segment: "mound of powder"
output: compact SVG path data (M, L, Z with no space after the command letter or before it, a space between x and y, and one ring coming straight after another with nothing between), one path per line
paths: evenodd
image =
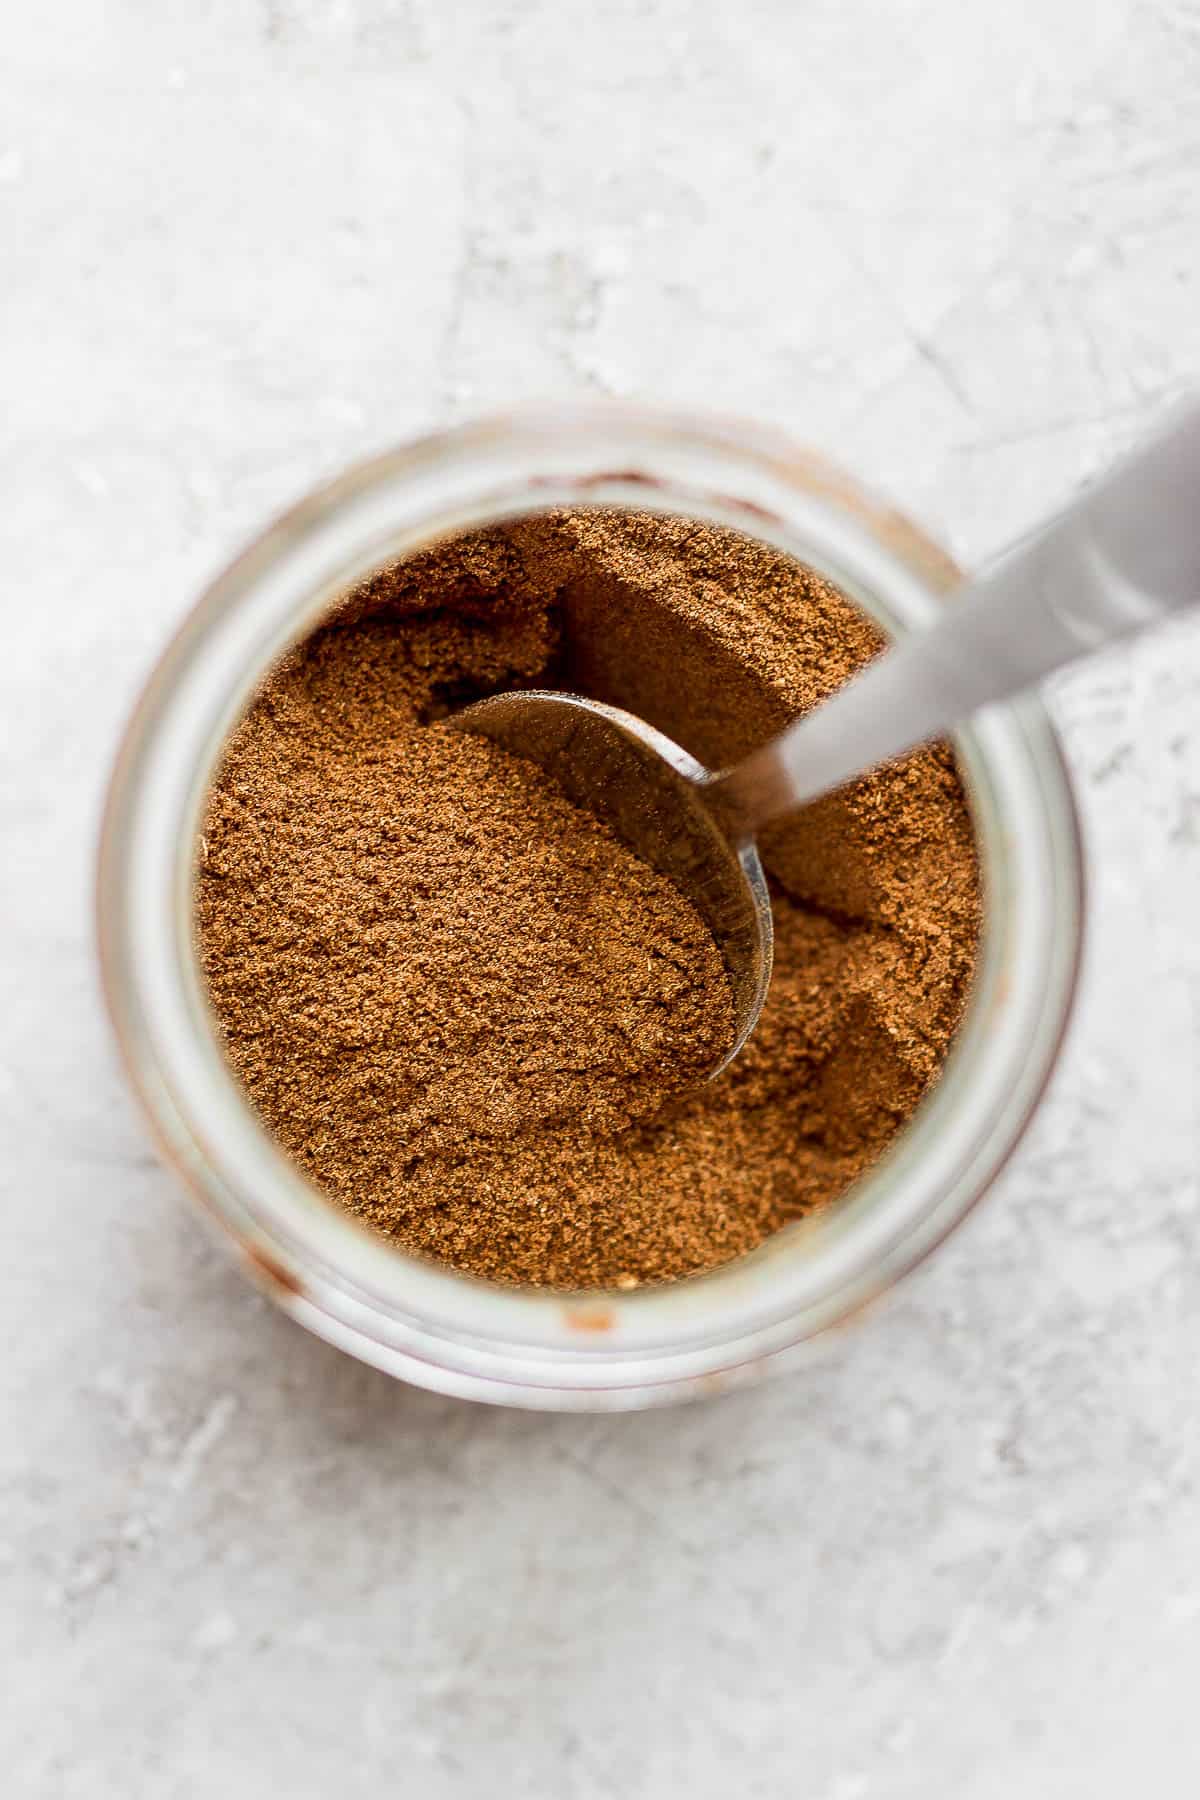
M784 1224L834 1200L884 1149L936 1076L960 1015L975 956L980 900L969 814L950 750L927 748L776 827L763 849L773 885L777 963L769 1003L753 1040L717 1083L694 1085L733 1034L728 982L713 943L688 903L530 765L437 723L466 700L519 685L559 685L627 706L718 767L826 696L882 646L874 626L813 573L747 538L687 521L588 510L541 516L459 539L377 574L271 675L229 745L208 803L197 876L198 945L214 1014L229 1059L268 1128L321 1190L408 1249L496 1280L565 1286L634 1285L700 1272L753 1247Z
M727 973L707 927L671 883L635 858L594 816L571 804L540 770L481 740L439 726L361 758L334 755L310 770L295 764L295 720L253 718L229 753L226 781L210 808L202 908L211 994L249 1090L266 1118L287 1124L287 1144L325 1186L352 1199L365 1183L385 1184L426 1158L454 1160L574 1121L594 1131L621 1131L700 1078L733 1042L733 1010Z

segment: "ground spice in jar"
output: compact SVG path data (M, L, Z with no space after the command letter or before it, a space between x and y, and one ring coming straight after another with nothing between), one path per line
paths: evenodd
M775 826L761 846L773 889L777 953L771 995L755 1035L723 1077L698 1082L733 1036L729 986L714 943L688 903L531 765L438 723L466 700L521 685L560 686L629 707L714 767L731 761L830 693L882 647L874 625L814 573L746 537L692 522L592 509L538 516L460 538L377 574L271 674L228 746L207 806L197 877L197 941L217 1027L231 1064L276 1140L327 1195L407 1249L490 1279L567 1287L632 1286L699 1273L754 1247L783 1225L832 1202L881 1154L936 1077L963 1008L980 928L978 874L969 813L952 755L942 744L922 750Z

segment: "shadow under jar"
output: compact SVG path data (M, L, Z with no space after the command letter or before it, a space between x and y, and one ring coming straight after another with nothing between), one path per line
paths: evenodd
M100 941L106 993L126 1063L159 1142L258 1281L301 1323L365 1361L435 1390L502 1403L569 1409L612 1409L661 1403L727 1387L802 1356L805 1339L861 1307L924 1256L984 1192L1016 1144L1045 1086L1065 1028L1078 965L1082 885L1077 821L1062 759L1044 711L1034 699L988 713L953 740L972 811L984 898L983 926L969 1002L940 1076L882 1157L837 1203L781 1230L752 1252L692 1279L639 1289L567 1293L480 1281L400 1250L322 1196L273 1142L222 1055L198 964L194 924L195 855L204 802L229 734L278 657L314 629L338 599L379 569L455 535L552 508L608 507L692 518L745 533L817 571L893 636L927 622L957 578L952 565L924 538L823 465L753 427L614 408L514 415L430 438L352 469L281 518L210 587L164 654L131 720L113 775L99 860ZM596 680L600 642L581 633L577 659Z

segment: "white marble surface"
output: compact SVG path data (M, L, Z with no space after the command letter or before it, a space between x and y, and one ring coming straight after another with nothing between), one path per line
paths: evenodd
M52 1800L554 1796L897 1800L1194 1796L1200 1785L1200 1131L1200 625L1071 679L1058 702L1090 830L1095 895L1084 1005L1048 1106L990 1205L869 1324L825 1342L805 1375L709 1406L633 1418L526 1417L432 1399L349 1362L274 1314L223 1262L148 1151L116 1070L95 994L88 895L98 799L118 725L142 671L199 584L267 513L355 453L504 400L602 390L753 412L834 453L974 557L1073 485L1200 370L1200 9L1196 0L774 0L261 0L63 1L7 11L0 77L0 566L4 571L1 1003L5 1251L0 1260L0 1767L6 1796Z

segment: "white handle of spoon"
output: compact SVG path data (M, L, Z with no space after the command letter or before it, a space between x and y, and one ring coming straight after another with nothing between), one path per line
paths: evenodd
M796 809L876 765L944 732L984 706L1008 699L1064 666L1200 601L1200 402L1192 401L1175 413L1163 429L1084 492L1066 510L1027 536L967 587L938 622L894 646L825 703L710 784L747 837L777 815Z

